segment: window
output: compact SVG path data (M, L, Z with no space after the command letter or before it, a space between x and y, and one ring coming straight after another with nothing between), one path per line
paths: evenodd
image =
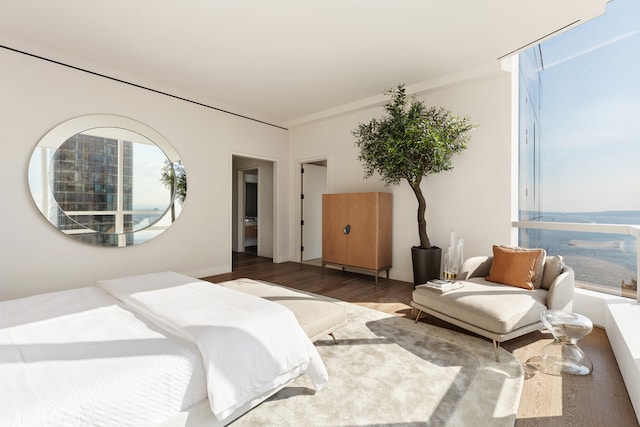
M519 224L519 244L525 247L543 247L551 254L563 255L566 263L575 269L577 285L604 292L632 297L637 297L638 245L637 240L640 233L640 123L637 116L640 107L640 2L633 0L614 0L609 3L605 14L532 48L520 54L520 95Z

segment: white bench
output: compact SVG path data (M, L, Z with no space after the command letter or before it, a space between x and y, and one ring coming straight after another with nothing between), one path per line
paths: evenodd
M327 297L289 288L271 283L244 278L214 284L263 298L281 304L292 311L305 332L311 340L315 341L327 335L331 336L335 340L334 331L346 324L347 320L346 308L337 304L335 300Z

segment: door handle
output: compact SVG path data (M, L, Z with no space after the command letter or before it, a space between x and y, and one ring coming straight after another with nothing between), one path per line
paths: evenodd
M348 223L343 229L343 233L346 235L350 233L351 227Z

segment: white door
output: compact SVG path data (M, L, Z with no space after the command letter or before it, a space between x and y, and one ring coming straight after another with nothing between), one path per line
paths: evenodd
M322 257L322 194L327 191L327 170L326 166L320 166L313 164L303 164L302 183L301 213L302 225L302 235L301 244L302 248L301 257L302 262L314 259L318 259Z

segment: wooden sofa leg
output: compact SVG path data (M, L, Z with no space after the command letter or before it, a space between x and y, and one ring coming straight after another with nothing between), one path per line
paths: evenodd
M329 333L329 334L333 339L334 345L337 345L338 343L336 338L333 332Z
M496 361L497 362L499 363L500 362L499 355L500 343L498 342L494 339L493 342L494 350Z
M417 323L422 313L422 310L418 310L417 314L416 314L414 322Z

